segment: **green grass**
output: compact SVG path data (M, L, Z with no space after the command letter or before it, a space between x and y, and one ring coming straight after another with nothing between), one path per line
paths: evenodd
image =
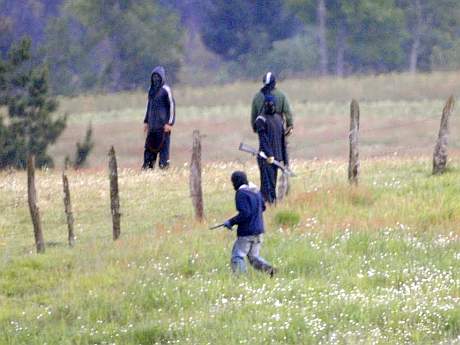
M42 256L34 253L32 231L26 201L25 174L21 172L0 173L0 344L123 344L386 344L458 344L460 340L460 209L459 166L455 157L448 174L431 178L429 158L366 160L362 162L362 179L359 187L351 189L346 182L346 165L340 161L295 161L292 167L299 177L292 179L292 192L284 202L266 212L267 233L261 254L281 270L274 280L250 269L248 275L236 277L230 273L229 256L235 234L226 230L208 231L208 225L222 221L234 213L233 192L228 176L235 169L246 169L252 181L258 181L256 164L216 163L206 165L203 176L207 223L194 222L188 189L188 170L183 168L162 172L143 173L125 168L120 175L122 238L115 243L111 239L108 182L107 172L70 172L69 176L76 223L77 242L74 249L67 248L60 173L52 171L37 172L37 188L46 241L55 243Z

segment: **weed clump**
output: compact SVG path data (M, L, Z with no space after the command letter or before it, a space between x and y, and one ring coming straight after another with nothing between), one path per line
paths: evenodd
M292 227L298 225L300 222L300 216L297 212L288 210L282 210L284 211L279 211L275 216L275 223L281 226L287 226Z

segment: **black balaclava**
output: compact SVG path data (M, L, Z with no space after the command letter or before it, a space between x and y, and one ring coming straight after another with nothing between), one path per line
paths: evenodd
M243 185L248 184L247 174L241 171L236 171L232 173L231 178L232 183L235 190L237 190Z
M264 75L263 80L263 82L264 86L262 87L261 91L265 96L265 94L269 94L271 91L275 89L276 85L276 80L275 76L272 72L268 72Z
M162 82L162 77L157 73L153 73L151 76L151 86L149 91L149 95L152 96L155 94L162 85L163 81Z

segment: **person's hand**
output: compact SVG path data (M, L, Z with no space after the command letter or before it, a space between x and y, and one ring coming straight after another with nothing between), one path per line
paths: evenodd
M266 160L268 164L273 164L275 160L274 156L271 156L266 159Z
M292 126L288 126L285 131L285 135L286 137L291 135L293 131L293 126L291 125Z
M173 126L172 126L168 124L167 123L164 127L164 132L169 133L172 131Z
M230 230L232 229L232 226L229 220L225 221L223 224L225 225L223 226Z
M148 131L148 124L146 123L144 123L144 134L146 135Z

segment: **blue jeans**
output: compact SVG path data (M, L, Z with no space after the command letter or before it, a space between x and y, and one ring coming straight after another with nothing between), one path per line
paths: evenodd
M260 235L237 237L233 247L232 252L231 265L233 272L238 273L244 273L248 270L246 268L245 257L247 256L250 264L256 269L262 271L271 273L273 268L269 263L262 258L259 254L262 242L263 234Z

